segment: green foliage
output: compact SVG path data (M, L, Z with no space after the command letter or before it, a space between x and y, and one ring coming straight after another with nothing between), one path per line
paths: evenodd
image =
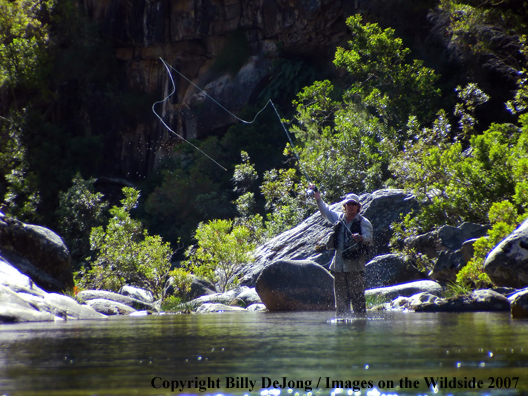
M382 30L377 24L369 23L362 24L362 16L358 14L347 19L347 25L351 31L352 39L348 42L349 49L337 48L334 63L337 67L346 69L352 82L344 94L344 101L353 101L357 98L362 99L366 105L374 109L376 115L389 124L395 126L404 124L410 114L426 120L432 116L431 112L434 107L434 99L439 96L440 92L434 85L438 78L432 69L423 66L423 61L417 60L408 63L405 58L410 54L410 49L404 47L401 39L394 36L394 30L389 28Z
M463 135L468 136L474 131L474 127L477 122L475 115L476 107L485 103L489 100L489 96L482 91L476 83L470 83L464 88L458 86L456 90L458 94L458 98L462 100L462 102L456 104L454 114L460 118L459 125Z
M125 197L121 202L122 206L115 206L110 209L110 214L113 216L106 228L100 227L93 228L90 237L91 248L95 251L95 258L88 270L82 268L77 274L77 286L83 288L91 288L117 291L126 284L145 288L153 292L156 298L161 298L171 265L170 260L173 254L169 244L162 241L161 237L149 235L140 222L131 218L130 211L137 206L139 191L125 186L123 190Z
M458 224L463 221L470 221L484 223L488 220L486 215L494 202L498 202L515 198L518 205L526 207L525 192L525 172L528 155L527 135L528 129L525 124L521 129L510 124L494 124L482 134L470 138L470 149L465 149L461 142L452 142L447 138L450 130L449 124L445 122L445 113L441 112L434 126L417 132L417 139L407 143L404 150L391 162L391 169L396 179L396 185L413 191L428 204L416 217L415 223L425 232L441 224Z
M27 150L22 140L22 133L24 126L23 113L16 113L12 115L12 119L4 119L0 129L0 147L4 147L0 151L0 192L4 202L4 206L3 210L8 214L23 221L33 223L38 222L38 216L36 212L37 207L41 201L38 185L38 181L35 173L31 171L27 159Z
M412 114L418 122L425 122L430 119L435 100L439 95L439 91L434 85L438 77L420 61L406 62L410 50L403 47L401 39L395 37L392 29L383 30L376 24L369 23L363 24L361 16L357 15L346 20L353 38L349 43L349 49L337 48L334 64L348 72L341 85L337 90L330 81L316 82L299 93L296 102L296 123L292 128L301 147L300 158L307 171L318 185L323 187L328 199L335 200L346 191L371 191L381 187L390 176L387 167L394 150L398 150L407 137L405 125Z
M72 181L72 186L65 192L59 193L59 208L56 214L60 220L58 231L68 247L71 255L72 255L73 269L76 270L80 267L81 263L90 256L90 233L92 228L102 226L107 220L105 214L108 203L103 200L103 194L95 192L93 185L95 179L84 180L78 173Z
M232 220L214 220L207 223L200 223L195 233L195 237L197 241L197 245L189 248L186 253L188 260L183 263L184 267L197 276L217 284L220 291L224 292L237 285L239 280L239 271L243 265L248 264L251 260L251 252L255 247L254 243L249 242L249 230L242 226L234 226Z
M295 169L291 168L287 169L275 169L265 172L263 182L260 188L266 201L266 208L270 211L267 215L265 223L265 234L267 238L271 238L281 233L294 227L302 221L308 213L307 199L305 189Z
M0 0L0 87L7 86L11 88L21 84L35 84L39 76L39 70L47 60L46 49L50 40L49 33L49 27L45 20L49 18L47 14L55 7L55 0L36 1L32 0L20 0L16 1Z

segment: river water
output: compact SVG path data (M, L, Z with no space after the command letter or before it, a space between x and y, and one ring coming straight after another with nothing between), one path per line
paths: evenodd
M462 395L499 395L528 394L528 320L512 320L508 313L419 313L391 312L369 313L367 318L355 318L347 322L335 322L331 312L306 313L227 312L214 314L117 317L102 321L75 321L48 323L0 324L0 396L153 395L172 395L177 394L286 396L321 395ZM436 389L430 382L432 378L438 383Z

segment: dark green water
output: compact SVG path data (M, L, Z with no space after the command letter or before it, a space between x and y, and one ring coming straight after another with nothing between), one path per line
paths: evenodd
M105 321L72 321L65 323L0 324L0 396L33 395L169 395L173 394L288 395L350 395L435 395L434 390L427 388L425 378L445 377L444 386L436 395L479 394L501 395L528 394L528 321L512 320L507 313L443 314L406 313L396 312L369 314L367 319L358 319L348 323L329 323L332 313L235 313L112 318ZM357 387L362 393L353 393L353 389L335 390L340 385L331 381L343 381L343 386ZM181 391L176 381L195 380ZM477 387L481 380L481 389L471 389L473 377ZM200 393L200 385L210 387Z

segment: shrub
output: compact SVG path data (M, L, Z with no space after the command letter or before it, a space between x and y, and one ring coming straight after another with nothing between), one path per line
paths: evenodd
M110 209L110 214L113 216L106 228L102 227L93 228L90 237L91 249L95 251L95 258L89 270L82 268L77 274L78 286L85 288L103 289L117 291L125 284L141 287L151 290L156 298L161 298L171 265L170 260L173 254L169 244L162 241L162 237L149 235L140 222L130 217L130 211L137 206L139 191L126 186L123 190L125 197L121 202L122 206L115 206Z
M184 267L195 275L208 280L218 285L219 291L224 292L237 285L239 281L239 271L243 265L248 263L251 259L251 251L255 248L255 244L250 242L250 232L245 226L234 226L232 220L214 220L207 223L200 223L195 233L195 237L198 245L189 247L186 253L188 260L183 263Z

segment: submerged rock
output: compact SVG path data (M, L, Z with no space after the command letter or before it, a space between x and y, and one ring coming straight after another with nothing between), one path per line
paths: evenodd
M278 260L265 268L260 275L256 283L256 291L269 311L304 311L333 310L335 306L333 290L333 276L325 269L313 261Z

